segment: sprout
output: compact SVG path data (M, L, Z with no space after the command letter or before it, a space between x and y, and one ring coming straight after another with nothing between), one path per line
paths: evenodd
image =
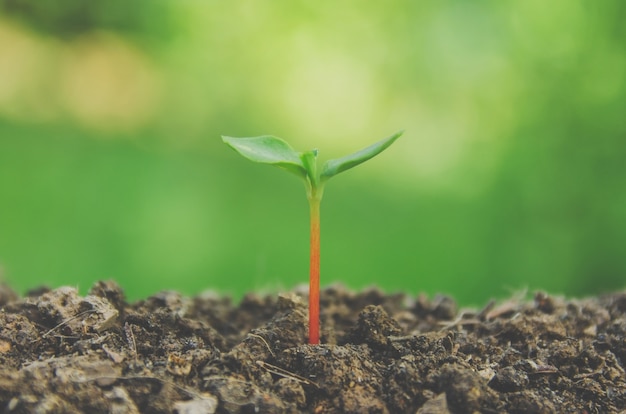
M325 184L332 177L358 165L374 157L386 149L402 135L402 130L378 142L352 154L325 162L320 171L317 166L317 149L305 152L296 152L285 140L272 136L263 136L244 138L222 137L224 142L244 157L255 162L273 165L297 175L304 181L310 208L310 274L309 297L309 344L319 344L320 331L319 324L320 257L320 205Z

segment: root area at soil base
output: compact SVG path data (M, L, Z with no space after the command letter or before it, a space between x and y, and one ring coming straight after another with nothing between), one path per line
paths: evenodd
M385 294L375 289L356 293L335 285L322 291L322 345L307 345L307 302L302 291L273 296L248 295L237 305L228 298L209 293L187 298L176 292L163 292L136 303L127 303L120 286L111 281L96 283L85 297L72 288L40 289L20 298L6 286L0 288L0 412L7 413L232 413L614 413L626 411L626 292L579 300L568 300L537 292L533 300L512 299L476 310L458 310L452 298Z

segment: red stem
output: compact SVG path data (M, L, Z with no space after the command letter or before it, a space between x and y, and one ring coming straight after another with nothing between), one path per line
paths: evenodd
M320 319L319 315L320 303L320 200L313 197L310 201L310 281L309 292L309 343L314 345L319 344L320 330Z

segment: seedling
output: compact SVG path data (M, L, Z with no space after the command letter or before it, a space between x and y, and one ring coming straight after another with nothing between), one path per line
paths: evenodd
M281 139L273 136L263 136L244 138L222 137L224 142L244 157L255 162L273 165L297 175L304 181L310 208L310 275L309 298L309 344L319 344L319 301L320 279L320 205L325 184L332 177L364 162L374 157L390 146L394 141L402 135L402 130L385 139L352 154L336 159L326 161L320 171L317 166L317 149L305 152L297 152L288 143Z

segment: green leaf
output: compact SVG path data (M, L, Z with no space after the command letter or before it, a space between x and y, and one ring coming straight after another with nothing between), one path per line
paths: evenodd
M356 166L374 157L386 149L402 135L404 131L399 131L391 136L352 154L336 159L328 160L324 165L322 169L321 176L322 182L340 173Z
M273 136L264 136L240 138L222 136L223 141L237 152L246 158L255 162L273 165L286 170L297 175L306 180L307 172L298 152L293 149L288 143L281 139Z
M317 165L316 165L318 150L314 148L314 150L304 152L300 154L300 157L312 186L317 188L319 181L319 177L317 173Z

